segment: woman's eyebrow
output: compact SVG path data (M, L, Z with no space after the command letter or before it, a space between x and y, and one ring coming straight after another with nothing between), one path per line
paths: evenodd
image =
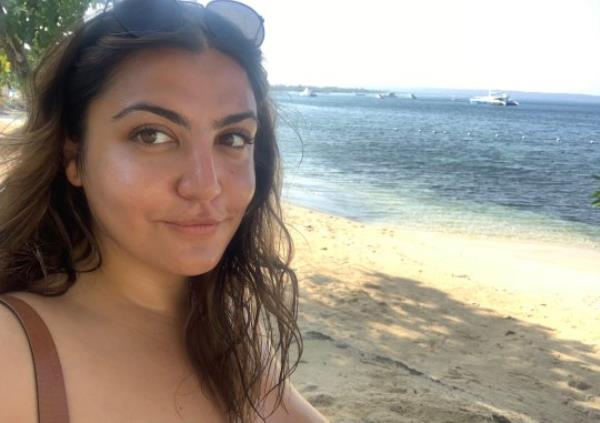
M215 121L213 125L216 128L220 128L248 119L252 119L258 123L258 119L256 113L251 111L244 112L233 114L227 116L222 119Z
M135 111L144 111L156 114L169 120L176 124L181 126L189 130L191 127L190 121L178 113L174 111L160 106L145 102L139 102L125 108L111 118L115 120L122 118L128 114Z
M114 121L122 118L128 114L135 111L144 111L156 114L169 120L187 129L191 129L191 124L189 120L177 112L157 105L145 102L138 102L123 109L112 118ZM220 128L248 119L258 121L257 114L253 111L247 111L229 115L221 119L215 121L212 125L216 128Z

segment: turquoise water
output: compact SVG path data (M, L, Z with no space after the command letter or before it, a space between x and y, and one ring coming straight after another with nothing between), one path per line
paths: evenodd
M389 222L407 227L480 234L524 237L551 241L572 242L600 247L600 208L591 207L591 196L599 184L591 175L600 173L600 104L522 102L519 107L491 107L444 99L379 99L369 96L331 94L310 98L291 93L275 93L280 117L278 131L285 171L284 198L298 204L366 222Z

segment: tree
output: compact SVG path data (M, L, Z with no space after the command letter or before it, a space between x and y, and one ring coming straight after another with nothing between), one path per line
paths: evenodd
M0 54L4 54L10 63L10 67L19 85L23 86L30 74L31 70L38 62L44 50L63 35L72 27L83 19L83 15L90 5L99 4L94 0L0 0Z

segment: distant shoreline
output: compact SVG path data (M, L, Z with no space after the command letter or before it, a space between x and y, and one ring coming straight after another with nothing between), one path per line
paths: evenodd
M432 88L418 88L396 87L376 89L372 88L354 88L330 86L275 84L270 87L275 92L302 92L306 87L318 94L318 93L375 94L386 92L405 93L412 93L419 97L448 97L467 98L487 93L488 89L454 89ZM600 95L561 93L546 93L511 90L501 90L509 93L511 97L533 101L546 101L596 103L600 104Z

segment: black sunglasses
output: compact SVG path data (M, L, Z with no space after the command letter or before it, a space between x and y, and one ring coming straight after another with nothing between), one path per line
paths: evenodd
M264 20L253 8L234 0L212 0L205 6L193 1L171 0L108 0L103 11L107 12L109 3L113 4L112 12L119 23L127 32L135 36L158 32L171 32L175 31L184 25L186 15L200 13L206 9L223 19L239 30L242 36L253 43L256 47L260 47L264 39L265 33L263 24ZM210 21L206 21L207 26L213 31L218 33L218 28L210 28Z

